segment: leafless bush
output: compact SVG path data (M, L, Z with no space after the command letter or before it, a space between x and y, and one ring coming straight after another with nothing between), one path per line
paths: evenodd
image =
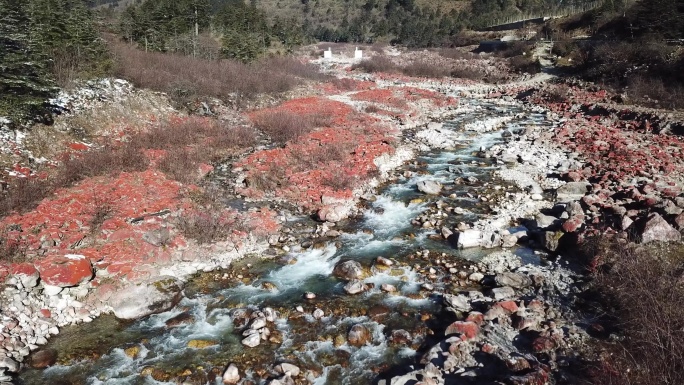
M647 106L668 108L675 109L684 107L684 86L675 83L667 86L662 79L641 75L636 75L631 78L627 89L627 93L631 100L636 101Z
M539 62L530 55L513 56L509 59L509 63L512 69L518 72L522 73L535 74L541 72L541 66Z
M7 228L0 232L0 261L7 263L15 263L27 261L27 246L17 238L8 236Z
M327 186L339 191L343 190L352 189L357 185L359 180L359 176L350 174L349 173L341 172L341 173L324 177L322 181L322 185Z
M483 71L477 68L471 67L457 67L450 70L450 76L456 78L476 80L482 80L486 75Z
M603 259L595 278L596 290L605 296L604 301L624 337L618 344L619 349L609 363L613 370L596 373L595 383L602 385L635 384L684 384L684 313L682 309L684 294L684 260L681 245L673 245L641 246L637 248L628 248L615 244L608 244L599 249Z
M215 97L227 100L239 100L243 98L251 98L259 94L269 94L286 92L306 79L319 79L323 77L314 66L303 63L292 57L269 58L252 64L246 64L229 60L208 60L186 56L143 51L113 39L109 44L115 58L115 74L129 80L141 87L166 92L181 101L199 97Z
M166 155L159 161L158 166L161 171L171 178L182 183L188 184L195 183L199 176L199 166L202 162L202 158L198 155L196 151L184 148L174 148L167 151Z
M364 111L367 113L378 113L380 110L381 109L377 106L372 104L365 106Z
M409 64L401 68L401 72L409 76L417 77L438 78L449 76L450 72L449 68L439 64L435 63L430 63L426 61L420 60Z
M197 212L185 213L177 220L177 227L186 238L194 239L201 244L224 240L230 236L233 230L238 228L234 219L226 218L225 214L219 211L211 210L204 212Z
M440 56L451 59L471 59L477 56L471 52L465 51L461 49L453 48L442 48L438 50Z
M256 127L269 135L274 142L282 144L297 138L311 131L315 128L329 124L329 117L319 114L304 115L285 111L276 111L258 114L253 120Z
M479 44L480 38L477 36L462 32L455 35L451 38L449 42L452 47L461 47L475 45Z
M0 199L0 216L5 216L14 211L22 212L36 204L52 191L50 183L47 179L29 178L14 178L9 180L5 190Z
M352 70L360 69L361 70L368 73L385 72L397 72L398 68L387 56L381 55L376 55L368 59L365 59L358 63L351 66Z
M52 188L58 188L67 187L85 178L106 175L115 175L121 172L143 171L149 164L148 160L137 145L129 143L115 144L107 144L99 148L84 152L68 155L63 159L59 171L53 180Z

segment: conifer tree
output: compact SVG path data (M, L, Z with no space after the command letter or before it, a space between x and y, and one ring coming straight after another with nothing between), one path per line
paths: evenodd
M30 26L30 20L25 8L25 2L21 0L0 0L0 116L7 116L16 123L23 123L36 117L42 115L46 112L46 100L55 94L55 89L47 69L47 59L41 52L39 46L33 43L29 34Z

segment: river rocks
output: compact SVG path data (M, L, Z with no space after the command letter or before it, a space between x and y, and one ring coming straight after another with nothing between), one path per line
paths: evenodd
M214 346L218 344L218 341L210 340L205 340L196 339L188 341L187 346L188 348L199 349L204 349L208 347Z
M397 289L394 285L385 283L384 283L382 284L381 285L381 290L388 293L393 293L397 291Z
M36 352L31 355L31 368L41 369L52 366L56 363L57 359L57 351L53 349L47 349L41 350Z
M492 289L492 295L495 300L498 301L510 299L515 297L515 290L510 287L506 286L504 287L496 288Z
M179 302L181 298L182 282L172 277L159 277L161 278L148 280L113 294L109 301L114 313L117 318L128 320L136 319L169 310Z
M183 312L169 319L165 323L166 327L171 328L181 326L187 324L193 323L195 320L194 316L188 312Z
M470 229L455 233L455 243L458 248L465 248L478 247L481 245L482 237L482 233L480 230Z
M16 361L9 357L4 356L6 357L0 357L0 369L4 368L8 370L7 371L15 373L19 371L19 365Z
M350 213L350 208L345 205L327 205L319 210L317 214L319 220L325 222L338 222L348 217Z
M527 276L523 274L511 272L502 272L504 273L497 274L495 278L495 282L500 286L509 286L516 289L522 289L528 287L532 285L532 280Z
M288 363L281 363L277 365L274 367L275 371L283 375L289 375L293 377L295 377L299 376L300 372L300 368L295 365Z
M323 318L325 314L323 310L318 308L316 308L312 313L313 318L315 319L319 319Z
M655 212L648 219L644 226L643 232L641 234L642 243L647 243L655 241L670 242L681 241L681 233L667 223L668 222Z
M476 323L467 321L456 321L451 324L446 328L445 332L445 336L456 334L462 335L466 339L473 339L477 337L479 333L479 327Z
M40 278L40 274L33 264L27 263L19 263L21 264L16 264L11 267L11 274L21 283L22 287L27 288L32 288L38 285L38 279Z
M238 368L235 364L231 363L224 372L222 376L222 383L225 385L234 385L238 383L241 379Z
M90 260L82 255L68 254L63 256L54 256L48 257L37 262L36 266L40 274L41 280L46 284L59 287L65 287L76 286L82 283L87 282L92 279L94 273Z
M261 341L261 338L258 332L257 333L251 334L244 338L241 342L244 345L251 348L255 347L259 345Z
M428 180L423 180L425 181L420 181L416 184L419 191L429 195L436 195L440 193L443 187L442 184L436 181Z
M371 333L369 329L363 325L357 324L352 326L347 335L347 340L350 345L358 347L368 344L372 339Z
M445 294L443 298L444 305L452 308L458 311L462 312L466 312L470 311L472 307L467 296L461 295L455 295Z
M361 293L367 290L368 290L368 286L361 281L356 280L348 282L343 288L347 294L353 295Z
M348 280L356 280L365 278L367 275L360 263L352 260L349 260L338 263L333 270L333 275L341 279Z
M557 189L555 193L557 202L567 202L579 200L586 194L591 186L591 184L587 182L569 182L562 186Z

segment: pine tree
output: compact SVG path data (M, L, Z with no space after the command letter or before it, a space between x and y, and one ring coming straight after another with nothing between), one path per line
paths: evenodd
M0 96L0 115L7 116L16 123L24 123L46 113L46 100L55 94L55 90L46 66L47 60L41 53L39 47L33 44L28 33L30 24L30 20L26 12L24 0L0 0Z

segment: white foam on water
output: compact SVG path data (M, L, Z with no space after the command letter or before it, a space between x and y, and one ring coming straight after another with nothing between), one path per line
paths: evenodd
M412 203L408 205L401 201L397 201L386 195L380 195L374 203L374 206L382 210L378 212L373 210L368 210L364 215L366 225L373 229L376 237L389 236L395 235L400 232L410 227L410 220L423 211L426 205L422 203ZM415 189L415 181L413 184Z
M277 296L283 292L292 289L299 289L304 286L307 280L316 276L329 276L333 270L340 257L334 255L337 253L337 249L333 243L329 243L324 249L313 249L298 253L288 254L296 259L296 263L289 265L285 265L272 271L263 278L260 282L269 282L274 284L278 290L271 291L258 286L248 285L242 284L234 288L226 289L221 292L224 296L233 298L238 297L250 303L256 303L265 298Z

